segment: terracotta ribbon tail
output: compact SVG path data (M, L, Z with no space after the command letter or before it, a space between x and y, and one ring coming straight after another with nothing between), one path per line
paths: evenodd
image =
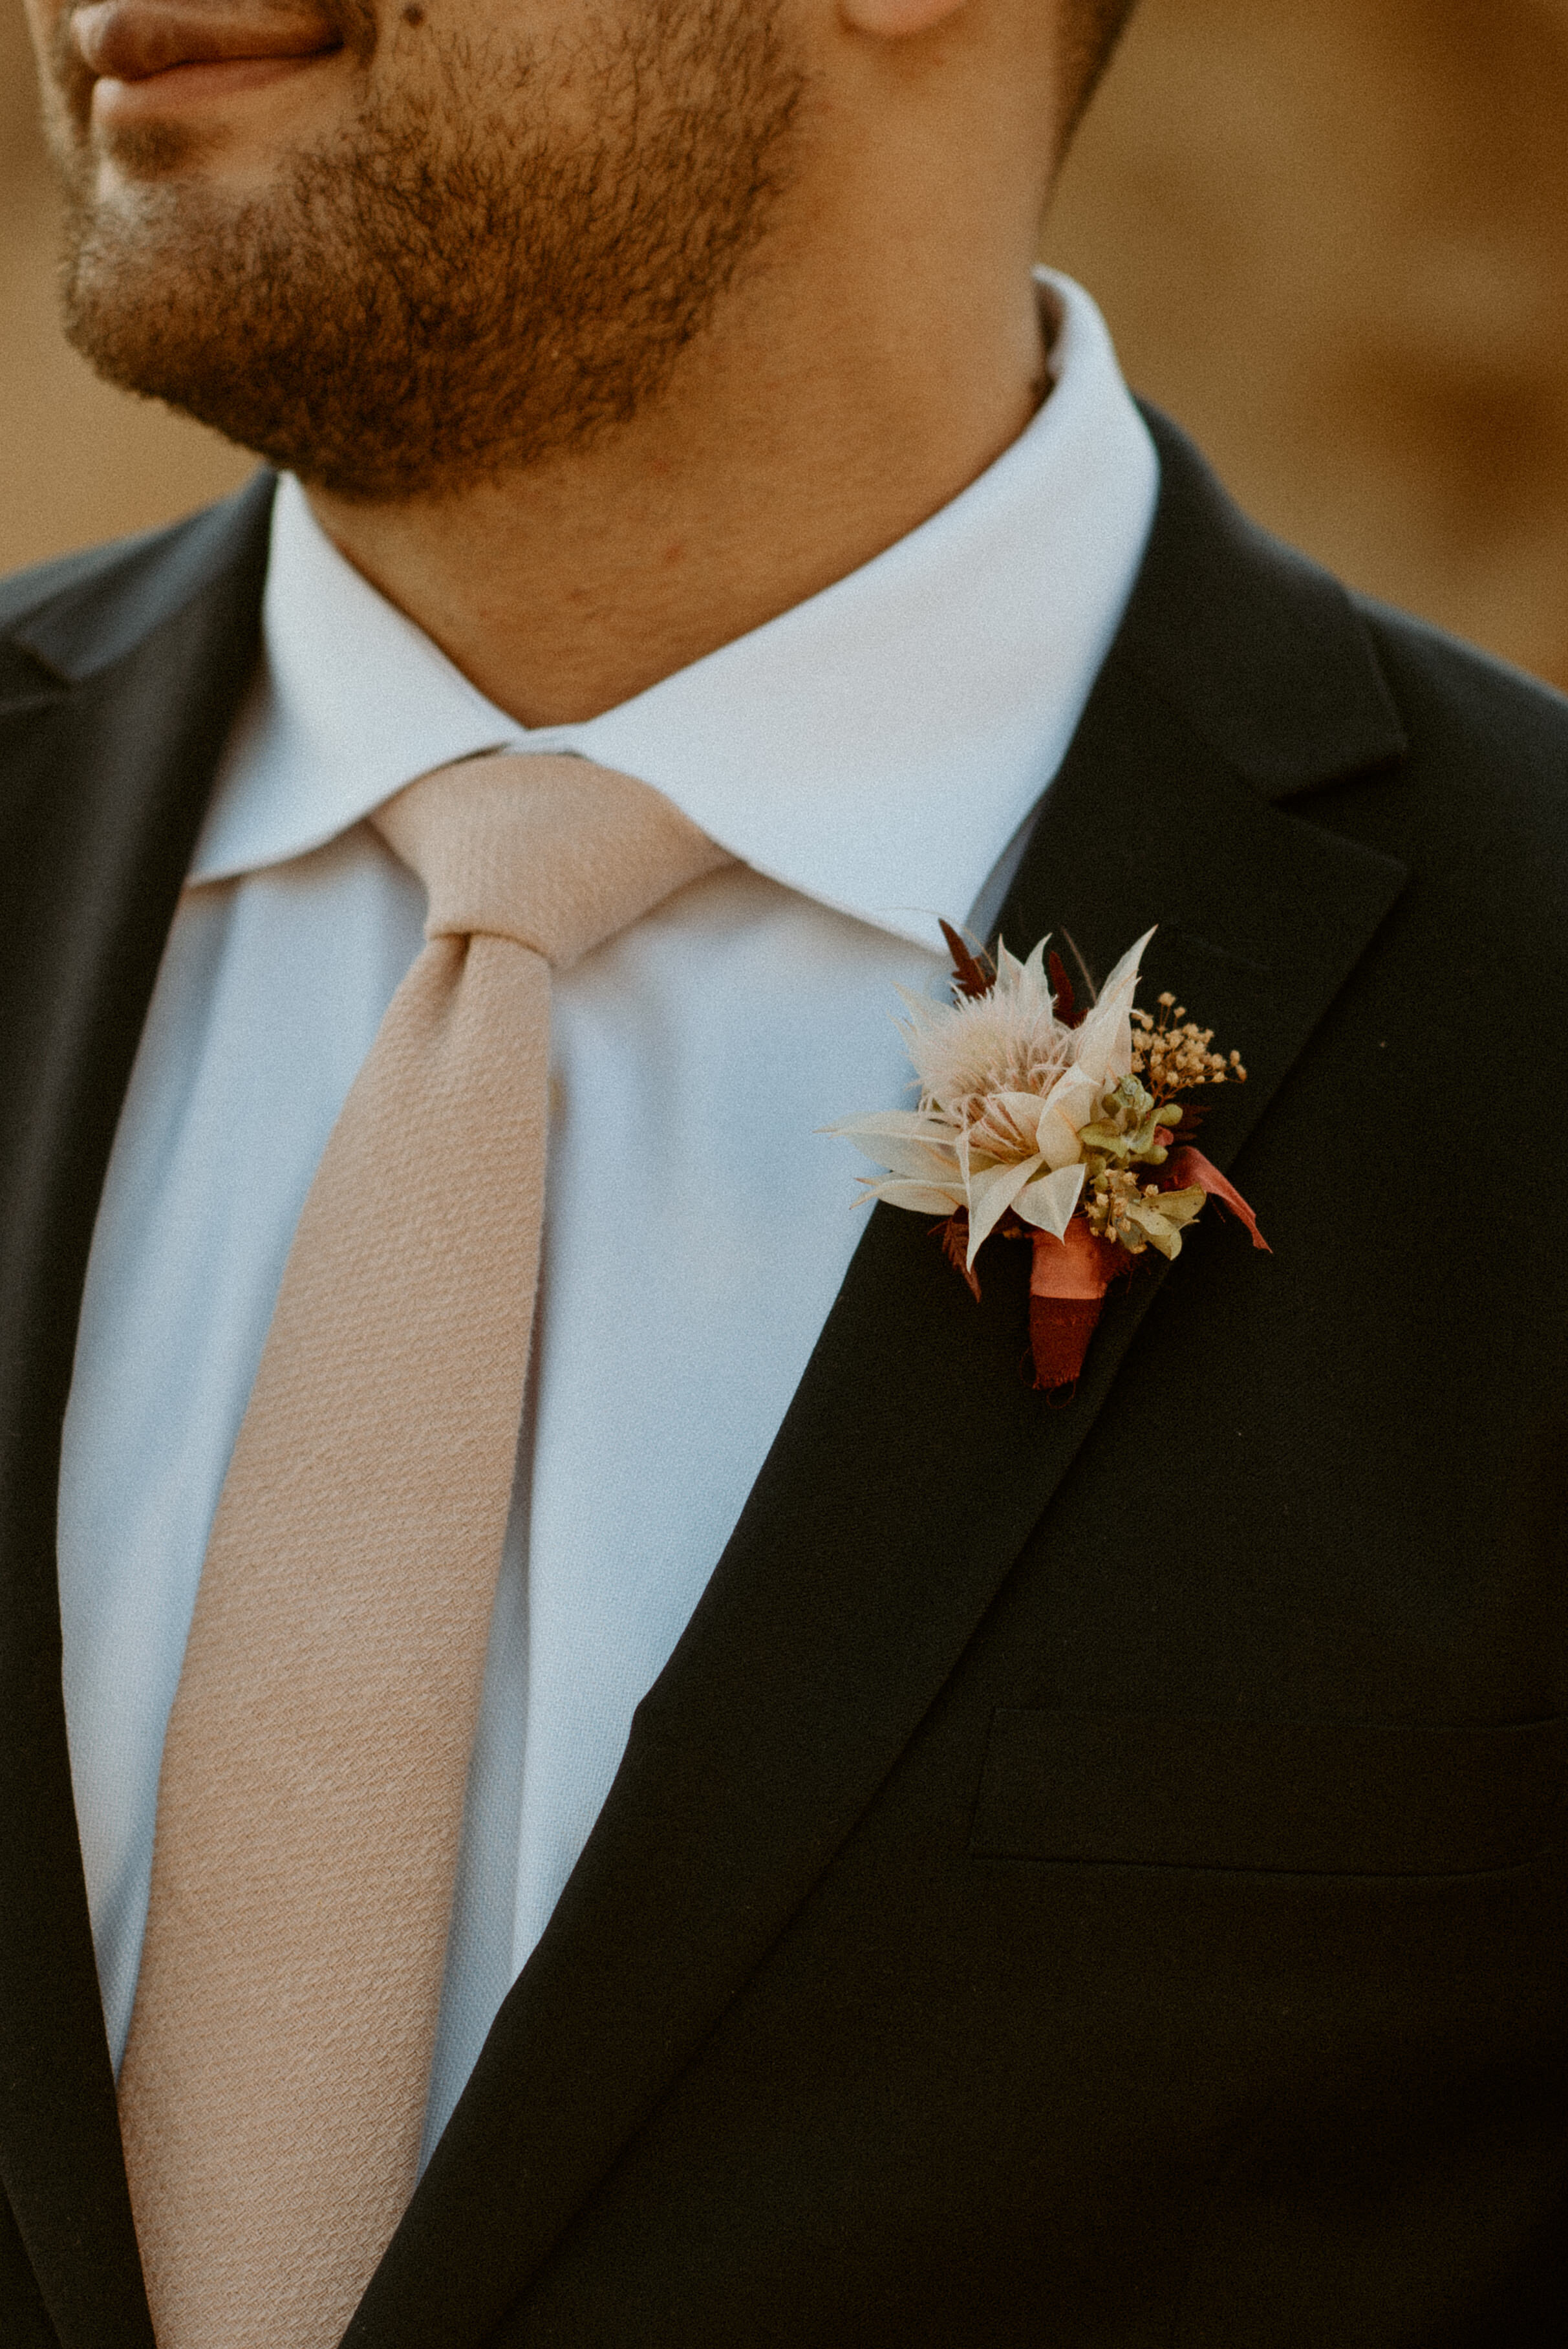
M1063 1240L1045 1232L1034 1236L1030 1291L1030 1335L1036 1389L1048 1392L1074 1383L1078 1377L1109 1286L1118 1269L1119 1249L1097 1237L1076 1214L1069 1221Z
M1251 1233L1253 1247L1273 1253L1259 1229L1254 1214L1248 1204L1216 1167L1193 1147L1185 1146L1177 1151L1169 1163L1167 1180L1170 1188L1200 1187L1236 1216Z

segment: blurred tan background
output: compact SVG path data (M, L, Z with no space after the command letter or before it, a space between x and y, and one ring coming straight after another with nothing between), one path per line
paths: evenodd
M1046 257L1084 279L1108 313L1131 380L1191 429L1250 510L1369 592L1408 606L1568 688L1568 0L1146 0L1072 157L1047 241ZM0 3L0 569L181 513L242 479L249 461L199 429L99 386L64 345L53 319L53 201L35 132L19 0Z

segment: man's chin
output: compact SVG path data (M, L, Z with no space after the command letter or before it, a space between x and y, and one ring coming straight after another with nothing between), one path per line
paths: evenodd
M65 321L68 338L105 380L184 414L273 465L348 500L397 502L459 491L530 458L517 426L535 414L535 443L576 427L561 395L531 401L526 361L520 356L509 402L452 367L450 352L437 343L411 360L409 326L366 300L347 255L291 233L286 207L225 203L212 188L168 173L159 180L112 182L102 198L78 209L65 270Z
M199 141L186 128L158 124L119 133L112 141L95 141L90 192L77 192L69 208L63 273L64 320L67 338L104 378L143 398L161 401L262 454L269 435L254 366L248 398L244 394L246 324L245 269L234 270L251 239L236 234L240 208L223 202L191 167L199 160Z
M619 50L598 66L606 104L585 136L575 103L554 113L528 61L492 60L483 82L461 51L448 58L454 90L460 65L473 84L440 113L409 97L357 104L352 122L297 141L273 140L248 174L232 141L208 153L201 113L114 126L89 192L73 201L65 274L67 333L108 379L178 409L312 484L355 501L445 498L599 441L662 399L680 355L698 336L767 225L784 182L803 71L776 39L769 5L738 0L716 56L712 14L696 0L665 0L633 73ZM322 59L315 88L330 115L355 60L346 52ZM695 56L714 88L712 111L696 119L678 100ZM511 109L488 112L479 93L511 88ZM306 87L304 72L254 96Z

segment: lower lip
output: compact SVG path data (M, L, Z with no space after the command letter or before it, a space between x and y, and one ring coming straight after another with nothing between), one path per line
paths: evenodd
M304 55L278 57L246 57L179 65L134 81L102 76L94 83L92 107L94 122L108 129L150 121L219 103L255 89L267 88L325 62L338 51L324 50Z

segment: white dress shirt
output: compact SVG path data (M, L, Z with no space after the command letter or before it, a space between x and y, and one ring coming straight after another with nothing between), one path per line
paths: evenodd
M983 925L994 912L1024 823L1057 767L1123 611L1153 519L1158 462L1088 296L1053 278L1062 306L1051 395L1020 439L957 499L883 554L807 602L588 723L526 731L495 708L332 547L290 480L275 499L259 675L235 729L168 945L119 1125L92 1247L64 1439L58 1535L67 1723L98 1962L115 2064L124 2051L145 1924L160 1754L211 1520L305 1191L352 1081L421 941L423 892L362 819L418 774L490 748L578 752L652 782L743 862L683 893L555 982L548 1208L533 1365L471 1769L425 2149L444 2127L500 2002L540 1936L610 1789L636 1704L663 1668L718 1558L801 1376L858 1238L854 1152L820 1130L833 1118L908 1098L895 989L940 983L938 914Z

